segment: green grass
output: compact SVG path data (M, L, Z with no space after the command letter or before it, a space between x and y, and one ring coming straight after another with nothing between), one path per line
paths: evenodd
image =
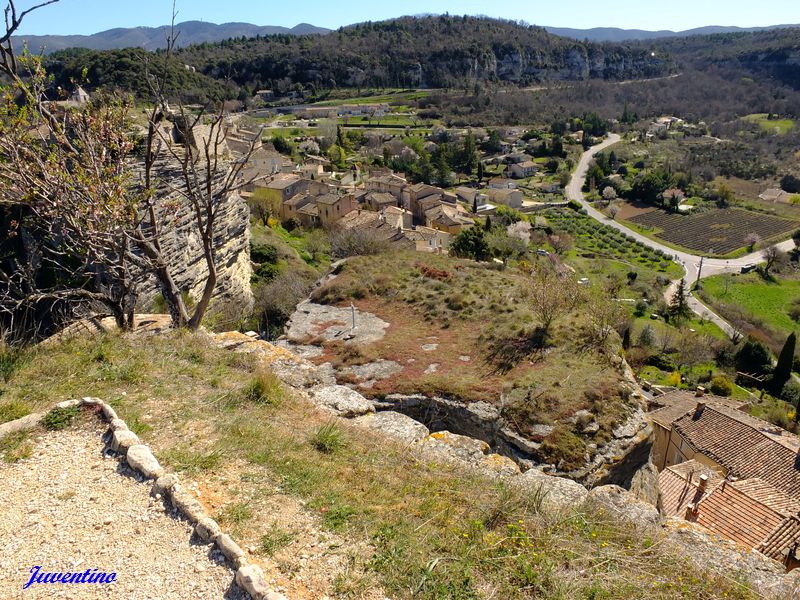
M32 446L29 441L30 431L22 431L12 433L0 439L0 456L5 463L14 463L30 457L33 451Z
M258 548L261 554L270 557L280 550L292 543L296 537L295 534L275 525L273 528L261 537Z
M0 403L0 424L16 420L30 414L30 408L27 403L15 400Z
M767 282L756 273L749 273L744 275L714 276L703 280L703 293L708 296L715 302L739 306L748 314L760 319L770 327L787 335L798 328L798 324L790 318L788 312L794 301L800 297L800 280L793 280L778 277L775 282ZM726 291L726 277L730 278Z
M777 119L769 120L767 113L757 113L743 117L744 120L758 124L763 131L777 135L785 135L794 129L796 125L795 121L791 119Z
M376 95L365 95L358 97L348 97L344 95L339 98L327 100L315 103L314 106L336 106L344 104L358 105L367 104L392 103L412 102L428 96L431 93L427 91L409 90L376 90Z
M315 430L310 440L311 445L318 451L326 454L330 454L340 450L347 445L347 439L335 422L331 421Z

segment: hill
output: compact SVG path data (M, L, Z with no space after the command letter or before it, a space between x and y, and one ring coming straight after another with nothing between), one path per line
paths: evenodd
M798 27L798 25L776 25L772 26L747 28L722 26L708 26L679 31L665 30L658 30L654 31L637 29L624 29L613 27L601 27L586 29L579 29L560 27L544 27L547 31L555 35L581 40L587 40L595 42L620 42L636 40L646 40L675 37L683 37L699 35L707 35L727 33L739 33Z
M86 48L96 50L106 50L135 47L151 50L163 48L169 31L169 26L152 27L116 28L90 35L63 35L17 36L14 42L15 49L20 51L25 43L32 53L50 53L69 48ZM276 26L260 26L247 23L231 23L217 24L198 21L187 21L177 25L176 29L180 32L177 42L179 46L219 41L231 38L252 37L281 34L292 35L327 34L330 30L303 23L291 28Z
M184 49L179 54L180 60L215 78L230 71L238 84L249 88L274 87L283 80L319 87L471 87L476 83L493 81L523 84L550 80L625 79L660 76L669 73L673 65L668 56L654 55L645 48L580 42L554 36L541 28L490 18L438 16L434 17L407 17L386 21L353 25L325 36L309 37L272 36L260 39L230 40L216 44L203 44Z

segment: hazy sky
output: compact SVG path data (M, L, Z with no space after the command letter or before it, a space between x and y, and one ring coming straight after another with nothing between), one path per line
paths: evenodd
M358 22L422 13L479 14L525 21L531 24L583 28L603 26L624 28L681 30L707 25L757 26L800 22L800 2L796 0L675 0L656 2L641 0L512 0L494 2L468 0L446 1L403 0L399 2L382 2L374 0L315 0L296 2L277 0L178 0L178 21L201 20L217 23L237 21L266 25L293 26L301 22L332 28ZM171 0L62 0L31 14L21 30L22 34L89 34L116 27L155 26L168 24L171 13ZM17 8L24 9L43 0L16 0Z

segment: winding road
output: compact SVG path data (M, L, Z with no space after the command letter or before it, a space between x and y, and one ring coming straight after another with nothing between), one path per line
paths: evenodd
M659 243L613 220L591 206L584 196L582 189L592 158L598 153L620 141L620 135L611 133L607 139L584 152L566 188L567 197L580 203L591 217L604 224L628 235L650 248L660 250L670 256L684 268L687 284L692 285L697 278L702 259L702 267L701 278L727 273L739 273L743 266L763 262L762 251L757 251L735 259L724 259L703 257L674 249ZM700 317L716 324L731 337L737 334L736 329L690 294L688 300L689 307ZM790 239L775 245L782 251L788 251L794 248L794 241ZM670 285L665 294L665 298L671 298L678 283L677 279Z

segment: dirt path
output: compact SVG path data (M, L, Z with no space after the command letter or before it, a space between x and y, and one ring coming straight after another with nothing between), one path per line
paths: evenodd
M40 434L33 438L31 457L12 464L0 463L0 547L0 599L68 598L73 599L115 598L131 600L203 598L210 599L243 600L248 598L234 583L234 574L217 550L192 538L192 527L185 521L174 518L166 512L163 503L149 496L152 482L141 483L114 457L103 454L104 446L101 437L106 428L99 423L90 423L62 431ZM41 566L41 572L84 572L89 569L116 574L116 581L109 584L34 584L24 590L33 566Z

